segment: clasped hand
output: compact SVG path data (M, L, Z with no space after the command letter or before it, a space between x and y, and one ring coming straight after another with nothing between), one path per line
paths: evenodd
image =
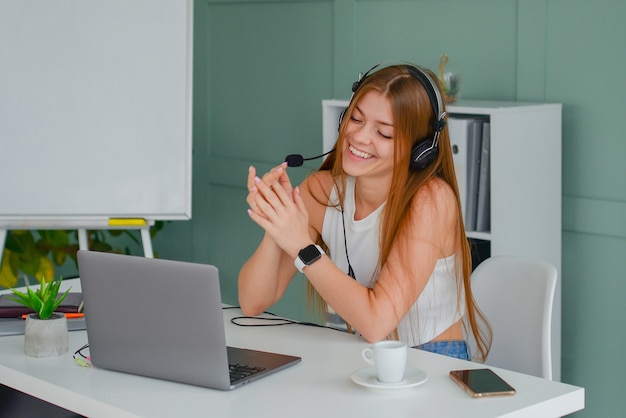
M300 249L304 248L312 242L308 232L309 228L309 216L298 187L294 188L286 172L286 162L273 168L260 179L256 174L256 170L252 165L249 169L247 184L249 192L246 200L249 206L248 213L252 220L258 224L276 243L281 249L294 258Z

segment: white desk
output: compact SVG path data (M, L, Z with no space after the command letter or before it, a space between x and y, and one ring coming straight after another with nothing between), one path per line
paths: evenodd
M511 397L476 399L470 397L447 376L450 369L477 368L482 365L415 350L409 350L408 366L420 368L429 375L429 380L421 386L394 391L379 391L361 387L350 380L352 372L366 366L360 355L361 350L368 345L361 337L330 330L299 325L247 328L230 324L230 318L240 315L239 309L224 310L228 344L302 356L301 363L233 391L225 392L109 371L79 367L73 362L72 353L87 341L86 331L69 332L70 352L62 357L44 359L32 358L23 354L23 336L0 337L0 383L7 385L81 414L92 417L171 417L175 416L196 417L202 416L223 417L334 417L339 416L392 417L552 417L563 416L584 408L584 389L500 369L493 369L517 389L517 394Z

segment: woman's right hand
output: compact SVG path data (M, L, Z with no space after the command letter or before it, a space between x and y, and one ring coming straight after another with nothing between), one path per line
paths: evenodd
M287 163L282 163L263 175L261 179L268 187L272 187L277 181L288 194L290 197L292 194L293 188L289 178L286 172ZM247 187L249 192L246 200L251 210L261 215L258 209L258 206L256 202L257 199L265 199L260 195L256 184L255 177L257 177L256 168L250 165L247 180Z

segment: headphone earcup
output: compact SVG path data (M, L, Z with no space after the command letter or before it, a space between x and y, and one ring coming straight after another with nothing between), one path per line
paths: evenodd
M409 167L411 171L421 171L436 160L438 153L438 147L433 146L433 139L427 138L419 141L412 147L410 165Z

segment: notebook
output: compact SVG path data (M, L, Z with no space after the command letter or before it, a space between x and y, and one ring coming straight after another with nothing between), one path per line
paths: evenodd
M95 367L222 390L233 389L298 363L301 357L226 346L223 313L217 267L211 265L80 250L78 254L78 267L84 302L84 307L91 360Z
M22 315L32 313L35 311L21 304L20 304L14 300L15 296L11 293L0 295L0 318L21 318ZM74 313L79 312L79 309L82 302L82 296L80 292L69 292L55 311L57 312L70 313ZM32 286L32 290L36 291L40 285ZM59 295L63 293L60 291Z

